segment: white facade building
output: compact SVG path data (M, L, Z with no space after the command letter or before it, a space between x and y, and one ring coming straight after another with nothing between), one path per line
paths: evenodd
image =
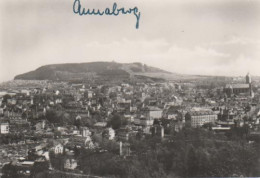
M9 132L9 123L1 123L0 126L0 130L1 132L0 133L3 134L8 134Z
M64 150L64 149L63 145L59 144L55 146L54 149L55 154L62 154Z

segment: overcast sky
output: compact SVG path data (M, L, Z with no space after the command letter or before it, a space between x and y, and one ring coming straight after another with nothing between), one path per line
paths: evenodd
M172 72L187 74L216 75L245 75L248 71L253 75L260 75L260 0L254 0L128 0L81 0L82 6L87 9L111 7L115 1L119 7L131 8L137 6L141 14L139 29L135 29L136 17L132 14L115 16L79 16L73 13L72 8L74 0L0 0L0 81L10 80L16 75L33 70L45 64L101 61L132 62L140 62Z

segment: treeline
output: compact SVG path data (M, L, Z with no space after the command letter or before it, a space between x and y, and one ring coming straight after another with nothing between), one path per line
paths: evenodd
M162 144L159 148L158 155L159 162L163 163L165 172L168 174L174 173L182 177L240 177L238 176L254 177L260 175L259 168L259 164L258 160L260 159L259 153L259 143L250 144L245 140L242 139L234 141L227 138L225 136L215 135L208 131L201 129L189 129L185 128L182 132L178 134L172 142Z
M119 156L118 146L113 146L103 145L104 149L110 151L104 152L99 152L82 149L78 150L76 155L79 165L79 169L83 171L84 174L95 175L107 177L141 177L145 178L156 177L240 177L238 176L253 177L260 176L259 165L260 167L259 143L257 142L248 144L248 141L242 138L233 140L233 137L227 137L224 135L219 135L213 134L213 132L202 129L186 128L174 136L173 134L170 139L166 141L156 136L149 136L143 139L132 138L129 142L131 146L132 156L126 158Z
M153 177L241 177L260 177L260 157L259 152L260 148L259 139L249 143L244 137L237 139L233 139L233 137L228 137L222 134L215 134L207 129L197 128L185 128L180 133L170 135L170 138L162 139L157 136L151 136L132 138L129 140L131 152L131 156L119 156L119 145L115 142L103 142L102 150L95 150L79 149L75 148L74 153L74 157L78 163L77 170L81 171L86 175L94 175L104 177L148 178ZM67 155L54 155L52 152L50 155L52 167L56 170L64 171L63 166ZM55 173L50 175L51 177L55 177ZM44 175L40 172L37 176ZM43 169L42 171L48 171Z

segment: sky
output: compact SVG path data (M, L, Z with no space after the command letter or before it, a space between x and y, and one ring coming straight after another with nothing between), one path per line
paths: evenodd
M118 7L131 8L137 7L141 15L138 29L135 28L136 17L132 14L113 16L83 16L73 13L73 6L74 0L0 0L0 82L13 79L15 75L34 70L39 67L47 64L104 61L112 61L125 63L134 62L140 62L172 72L184 74L243 76L248 72L254 75L260 75L260 0L254 0L128 0L80 0L82 7L89 9L100 9L111 8L115 1Z

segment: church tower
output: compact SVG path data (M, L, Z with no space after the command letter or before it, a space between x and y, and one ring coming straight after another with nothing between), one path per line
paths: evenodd
M246 75L246 83L251 85L251 77L249 73Z
M253 91L252 90L251 77L249 73L246 75L246 84L249 84L249 88L250 96L253 97L254 95Z

